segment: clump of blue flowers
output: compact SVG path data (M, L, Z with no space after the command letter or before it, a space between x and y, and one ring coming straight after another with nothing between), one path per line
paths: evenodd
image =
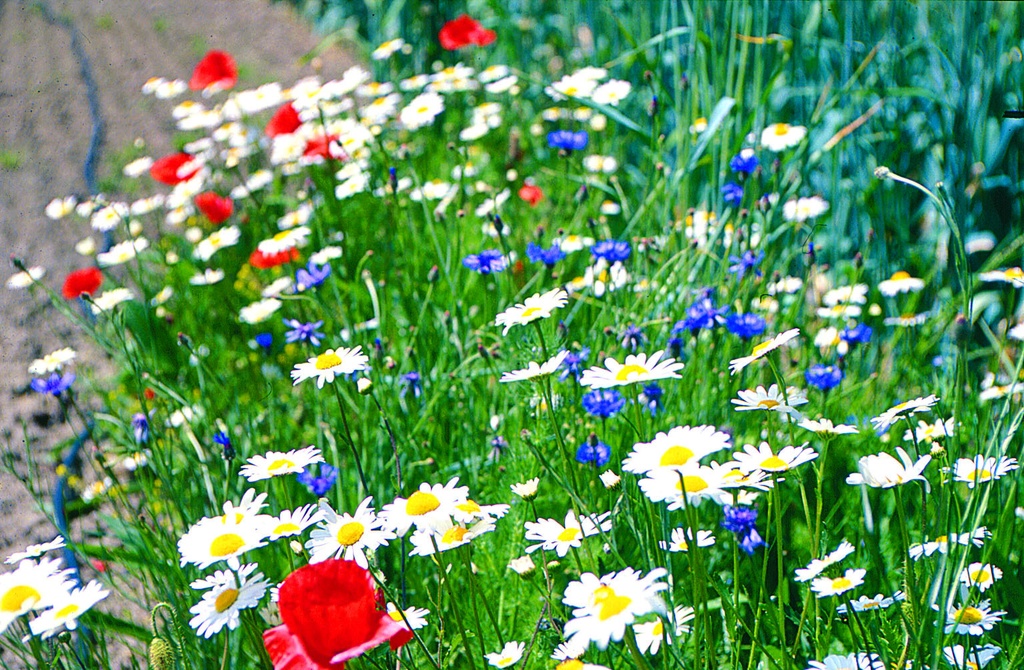
M549 146L552 148L568 151L581 150L585 149L589 141L589 137L586 131L574 131L563 129L550 132L547 137Z
M462 262L466 268L484 275L503 271L507 266L507 262L500 250L486 249L477 254L471 254L464 258Z
M591 415L600 418L605 419L610 417L622 410L626 402L625 398L617 391L613 389L599 389L586 393L582 398L582 407Z
M582 464L592 464L597 468L604 466L610 459L611 451L609 446L599 440L595 434L591 434L587 441L578 448L576 455L576 460Z
M723 510L724 518L720 525L727 530L734 533L739 540L740 547L747 555L752 555L757 548L766 545L756 528L758 509L751 507L724 505Z
M843 371L839 367L828 365L816 364L805 370L805 379L810 386L813 386L823 391L827 391L839 385L844 375Z

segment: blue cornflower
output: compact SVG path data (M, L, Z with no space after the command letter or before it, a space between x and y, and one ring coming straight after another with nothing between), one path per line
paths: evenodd
M570 352L566 355L561 364L562 371L558 380L563 381L571 376L575 379L579 378L582 372L581 367L590 352L589 348L585 347L578 352Z
M268 350L272 347L273 343L273 335L270 333L258 333L254 338L255 342L261 347Z
M720 525L727 530L731 531L738 537L743 536L740 540L740 546L748 555L752 555L757 548L765 544L756 528L756 523L758 512L757 508L726 505L723 508L724 518Z
M319 497L324 495L334 484L337 478L338 473L338 469L326 463L319 463L319 476L314 476L311 469L307 467L306 469L296 475L296 480L307 487L314 495Z
M569 130L562 129L549 132L547 137L549 146L556 149L561 149L569 151L576 150L581 150L587 147L589 137L586 131L578 131L574 132Z
M582 398L582 405L586 412L596 417L605 419L610 417L622 410L626 402L625 398L617 391L613 389L601 389L588 392Z
M316 287L321 285L331 273L331 268L329 264L318 265L310 260L306 268L301 268L296 271L295 288L295 292L302 292L307 289Z
M675 325L672 331L673 336L685 329L690 330L693 334L702 329L712 329L717 325L725 324L725 317L729 311L729 307L717 308L712 297L715 290L709 288L703 290L700 297L686 310L686 318Z
M744 314L730 314L726 319L726 327L732 333L744 339L748 339L762 335L766 329L766 322L763 317L755 313L748 313Z
M478 254L466 256L462 262L465 267L481 274L486 275L504 270L507 266L507 262L500 251L491 249L485 249Z
M727 204L735 207L740 205L742 201L744 193L743 187L734 182L727 182L721 189L722 195L725 202Z
M661 408L662 404L661 399L664 393L662 388L653 382L644 386L639 396L639 402L643 404L654 417Z
M762 276L762 272L756 267L764 258L763 250L755 255L752 251L748 250L743 253L742 257L732 256L729 257L729 262L733 264L728 271L733 274L737 274L737 280L741 282L745 275L749 271L754 271L757 277Z
M828 365L816 364L805 370L805 379L809 385L813 386L823 391L827 391L839 385L844 376L843 372L839 367Z
M43 394L49 394L58 397L72 385L76 378L74 373L66 373L62 375L57 372L52 372L48 378L35 378L30 383L32 389L38 393Z
M286 342L291 343L307 341L314 346L319 346L321 339L326 335L316 330L324 324L322 320L314 322L302 323L294 319L283 319L283 323L292 329L286 333Z
M542 263L548 267L552 267L559 261L565 258L566 254L562 251L557 243L546 249L532 242L527 245L526 252L527 258L534 263Z
M490 440L491 450L489 458L492 460L498 460L509 445L508 441L502 435L498 435Z
M845 328L840 334L840 338L850 344L866 344L870 342L873 333L872 328L864 324L858 324L852 327Z
M642 330L637 326L633 324L629 324L623 332L620 342L623 347L635 351L646 342L646 338Z
M743 174L749 174L754 172L759 165L758 159L753 149L748 148L741 150L741 152L732 158L729 164L730 168L735 172Z
M604 466L610 459L611 451L608 445L598 440L596 436L592 434L588 440L578 448L576 455L576 460L580 463L584 464L593 463L596 468Z
M403 375L399 378L404 385L400 391L400 396L403 397L409 392L411 392L414 398L418 398L422 392L420 387L421 375L416 371L411 371Z
M224 459L228 461L232 460L235 455L235 451L229 436L223 431L219 431L214 434L213 438L214 442L222 447L222 454Z
M133 415L131 422L133 431L136 442L140 444L148 442L149 436L149 424L147 416L142 413L137 413Z
M592 255L597 258L603 258L610 263L625 261L630 256L631 250L631 246L627 241L609 240L597 241L591 248Z

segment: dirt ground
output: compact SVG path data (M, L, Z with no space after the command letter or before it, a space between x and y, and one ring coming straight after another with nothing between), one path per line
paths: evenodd
M72 48L70 24L80 33L80 43L91 64L105 131L97 168L100 178L118 168L113 159L139 138L144 138L150 155L160 156L172 147L171 104L140 95L143 83L152 76L188 79L194 65L207 49L218 48L234 54L245 86L278 80L286 85L314 71L299 61L320 41L285 5L261 0L43 0L39 2L0 0L0 251L48 270L44 282L58 290L67 272L90 264L74 252L74 244L91 232L82 220L49 221L43 209L53 197L70 194L89 195L82 171L93 125L79 59ZM0 452L9 444L14 452L24 452L26 441L37 455L73 433L56 419L56 402L28 390L28 363L55 348L71 346L79 350L79 374L90 367L100 379L108 370L103 359L40 294L0 288ZM32 542L52 539L56 531L14 475L0 464L0 559ZM355 61L335 48L322 54L322 75L335 77ZM0 276L4 280L16 271L12 264Z

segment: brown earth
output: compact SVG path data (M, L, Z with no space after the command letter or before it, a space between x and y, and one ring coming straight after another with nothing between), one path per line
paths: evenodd
M300 61L319 41L285 4L270 5L266 0L45 0L51 16L76 26L93 70L105 132L98 168L100 179L120 169L114 162L138 137L145 140L147 153L156 157L172 149L171 103L141 96L142 83L152 76L188 79L194 65L208 48L232 52L239 66L242 87L278 80L286 85L314 71ZM0 250L48 270L44 283L58 290L65 274L90 262L74 253L74 244L91 232L82 220L49 221L42 211L51 198L68 194L89 195L82 171L92 128L86 88L68 30L31 2L0 0ZM63 345L79 350L79 383L84 390L88 376L101 379L110 370L104 359L48 301L44 293L0 288L0 449L25 454L26 441L52 480L52 464L46 456L54 445L72 436L72 429L58 420L56 402L27 390L30 361ZM0 559L32 542L51 539L57 532L14 474L26 471L24 459L11 470L0 463ZM321 54L323 77L337 76L355 60L334 48ZM0 644L0 665L6 666L4 655ZM16 272L12 265L2 279Z

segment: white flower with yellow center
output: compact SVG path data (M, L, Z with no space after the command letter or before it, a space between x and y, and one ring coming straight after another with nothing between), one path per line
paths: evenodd
M900 403L890 408L878 416L871 419L871 422L876 431L881 434L888 431L888 429L900 419L907 416L930 410L939 400L934 394L924 397L920 397Z
M890 278L879 283L878 288L883 295L889 297L893 297L901 293L915 293L921 291L925 286L924 280L913 277L907 272L902 270L894 273Z
M944 421L940 419L933 423L926 422L921 420L918 421L918 426L913 432L908 429L904 434L904 441L912 441L915 439L919 442L930 444L935 441L947 437L952 436L954 431L954 420L952 417Z
M407 498L400 497L382 508L381 515L385 520L385 526L403 536L409 529L413 524L418 530L427 529L438 530L451 524L450 518L456 505L467 500L468 487L458 487L458 477L454 477L446 485L422 483L417 491Z
M119 202L115 202L100 208L91 215L90 224L93 229L102 232L107 232L112 230L121 224L126 219L129 214L129 208L127 203Z
M537 496L538 489L540 478L533 478L523 483L517 483L510 486L511 492L527 501Z
M930 541L910 546L908 553L915 561L923 557L929 557L937 552L947 554L950 544L959 544L965 546L972 544L977 547L983 546L986 538L992 535L984 525L969 533L953 533L948 536L941 535Z
M612 525L609 512L594 516L587 516L577 519L575 512L570 509L566 515L564 525L553 519L540 519L535 522L525 522L526 531L525 540L538 542L525 548L528 554L538 550L555 551L559 557L564 557L570 549L580 547L582 538L611 531Z
M593 246L595 242L594 238L580 236L581 235L568 235L563 238L554 238L553 245L558 246L560 250L568 254Z
M669 468L658 468L647 473L647 477L639 482L640 489L653 502L666 502L669 510L682 509L688 505L698 504L706 498L717 500L731 500L731 496L726 496L726 479L732 470L716 463L706 466L692 462L684 466Z
M15 619L31 610L41 610L67 593L75 584L70 570L60 570L61 562L56 559L44 559L38 563L28 559L22 561L14 571L0 575L0 635L4 632Z
M550 375L557 371L562 362L569 353L569 350L564 350L542 364L530 361L527 368L503 373L499 381L503 383L523 381Z
M800 568L795 571L795 581L801 582L805 582L817 577L827 568L837 563L854 552L854 546L849 542L844 540L837 549L820 559L814 559L804 568Z
M861 316L862 310L861 306L841 303L830 307L819 307L816 311L817 316L824 319L830 318L835 319L855 319ZM820 332L815 341L818 345L818 337L821 337ZM836 345L841 344L838 341Z
M667 584L657 581L668 574L664 568L656 568L645 576L629 567L619 572L606 575L600 578L591 573L584 573L578 581L570 582L566 589L562 602L573 609L574 618L566 623L564 633L570 640L594 643L601 649L605 649L611 641L622 641L626 626L631 625L637 617L653 612L664 612L665 606L658 593L667 588Z
M587 77L581 77L576 74L562 76L560 80L550 85L545 88L545 93L550 96L553 100L560 101L569 98L589 98L593 93L597 87L597 80Z
M76 205L78 204L76 196L68 196L64 198L55 198L48 203L44 210L47 217L53 220L58 220L66 216L75 211Z
M867 296L869 288L866 284L854 284L856 285L838 287L827 291L822 298L822 303L827 306L831 307L840 304L856 304L863 305L867 303Z
M883 320L883 324L887 326L914 327L921 325L927 321L929 315L926 313L917 314L911 313L908 313L893 317L888 317Z
M905 593L901 591L897 591L892 597L887 597L882 594L877 594L873 597L863 596L851 601L851 604L854 612L874 611L886 609L892 605L897 601L905 601L906 597ZM836 607L836 612L841 615L846 615L848 611L847 604L841 604Z
M637 474L645 474L657 469L668 468L679 468L698 461L705 456L730 447L730 436L712 426L705 425L696 427L680 426L673 428L666 433L658 432L652 441L635 444L631 453L623 462L623 470Z
M843 424L836 425L830 420L822 418L823 419L813 420L805 419L796 425L824 437L846 434L857 434L859 431L857 427Z
M761 135L761 144L766 148L774 152L779 152L797 145L804 139L807 133L807 129L802 126L795 126L785 123L775 123L765 128Z
M50 551L66 547L63 536L57 536L52 540L45 543L30 545L22 552L17 552L9 556L4 563L11 565L19 563L25 559L35 559Z
M255 607L267 592L269 583L260 572L254 572L258 566L254 564L247 564L239 568L237 575L229 571L219 571L208 577L191 583L193 589L208 589L199 603L189 609L195 616L188 622L195 629L197 635L208 639L227 626L230 631L239 627L241 610Z
M93 580L83 587L76 588L69 592L61 593L48 603L50 607L30 622L30 629L33 635L40 636L44 639L51 637L63 626L69 630L75 630L77 626L77 619L99 602L109 596L109 591L103 589L100 583Z
M958 607L950 607L947 612L947 622L945 628L945 634L955 632L961 635L965 634L979 636L992 629L1006 613L1005 611L992 612L989 600L983 600L975 606L971 605L962 605Z
M745 445L742 452L734 452L733 456L739 464L740 470L746 473L753 472L757 470L774 473L784 472L811 461L818 457L818 453L805 445L799 447L793 446L787 446L783 448L776 454L767 442L762 442L756 448L752 445Z
M257 324L266 320L282 307L282 303L279 299L273 298L268 298L254 302L239 310L239 320L244 323L251 324Z
M685 553L689 551L691 543L694 543L693 536L689 529L680 527L672 530L669 542L661 541L659 545L662 549L674 553ZM712 546L717 542L711 531L703 530L698 530L696 534L696 541L695 543L697 547L707 547Z
M98 314L109 311L118 305L134 298L134 293L128 288L121 287L108 290L93 300L91 307L93 314Z
M98 253L96 257L99 267L103 268L123 264L135 258L138 253L148 248L149 244L148 240L143 237L139 237L133 240L127 240L114 245L107 251Z
M611 174L617 170L618 166L618 162L613 156L589 155L583 159L582 163L585 169L589 172Z
M967 482L969 488L974 488L977 484L992 481L998 479L1019 467L1017 459L1002 457L998 459L992 457L986 458L982 455L976 455L973 459L965 458L958 459L952 469L954 481Z
M426 608L410 607L400 611L395 604L389 602L386 607L386 611L391 618L408 629L417 630L426 626L427 622L426 617L431 613Z
M204 518L192 526L179 540L177 545L181 558L180 563L182 567L188 564L193 564L202 569L221 561L227 561L229 566L236 569L239 564L238 557L251 550L265 545L270 531L268 520L273 518L265 515L226 514L221 516Z
M49 353L39 359L34 360L28 367L28 373L37 376L42 376L62 370L64 366L72 361L76 358L77 354L75 350L69 347L65 347Z
M521 325L526 325L536 320L550 317L553 310L564 307L569 297L565 290L558 288L542 294L536 294L526 299L524 303L515 305L507 309L496 317L495 325L504 325L503 335L507 335L508 331L514 326Z
M966 567L960 575L960 580L965 588L977 587L980 592L984 592L1003 576L1002 570L990 564L984 564L979 562L975 562Z
M972 646L968 651L960 644L943 648L943 655L948 664L954 668L965 670L979 670L983 668L997 656L1001 651L999 647L989 644L981 646Z
M8 278L6 285L8 289L23 289L30 286L45 276L46 272L45 268L38 266L34 266L24 271L15 274Z
M793 222L802 222L817 218L829 210L829 203L819 196L813 196L811 197L803 197L789 200L783 206L783 216L786 221Z
M300 473L310 464L325 462L319 449L313 446L309 446L304 448L285 452L272 451L262 455L255 455L249 458L246 465L239 470L239 475L245 477L250 482L258 481L281 475Z
M472 499L467 498L455 505L452 514L455 520L460 523L471 523L483 519L491 518L492 519L502 518L509 511L510 506L506 504L485 505L481 506Z
M655 655L659 652L663 639L669 645L673 644L673 636L666 636L665 620L659 618L653 621L633 625L633 630L636 637L637 647L641 653ZM674 621L675 638L691 631L688 622L694 619L695 614L692 607L676 606L672 614Z
M304 246L311 232L310 228L306 226L296 226L296 227L284 230L269 238L258 243L257 248L261 253L268 255L273 255L288 251L298 247Z
M730 374L733 375L740 371L753 362L764 357L773 351L795 339L799 334L799 329L795 328L778 335L755 346L752 350L751 355L731 360L730 363Z
M367 369L369 358L362 352L360 345L353 348L347 348L329 349L317 356L309 358L305 363L296 364L291 372L294 386L308 379L317 378L317 388L323 388L325 383L333 383L335 376L348 375Z
M680 378L678 371L684 367L683 362L676 362L674 358L661 359L665 351L657 351L648 358L646 353L628 355L623 364L610 357L605 360L605 368L593 367L581 374L580 385L600 389L672 378Z
M214 232L196 244L193 254L194 258L204 262L208 261L215 253L221 249L237 244L240 238L241 231L238 226L231 225L222 228Z
M432 91L428 91L415 97L399 114L399 120L408 130L415 130L432 123L445 108L444 101L441 95Z
M1006 268L1008 269L991 271L979 273L979 280L985 282L999 282L1010 283L1016 287L1024 287L1024 270L1019 267Z
M489 665L499 668L509 668L521 659L526 646L523 642L512 641L505 644L500 652L484 654Z
M270 531L269 540L273 541L285 537L290 537L298 535L311 525L320 521L322 514L315 506L310 504L301 507L295 510L284 510L268 524Z
M811 584L811 590L816 593L818 598L840 595L863 584L866 571L865 569L848 569L842 576L833 578L827 577L818 577L813 580Z
M536 565L533 560L533 559L528 556L522 556L512 560L508 563L508 568L520 575L527 575L531 573L536 569Z
M753 390L739 390L739 398L731 400L737 411L754 411L758 410L773 411L794 416L800 418L800 413L793 408L799 405L806 404L808 400L804 391L795 387L788 387L784 395L777 384L772 384L767 391L762 385Z
M338 514L325 500L321 500L319 505L321 518L318 526L310 533L310 539L305 546L311 555L309 563L316 563L332 558L340 558L354 561L364 568L368 567L366 552L375 550L381 546L385 546L397 535L383 527L385 521L376 515L372 505L373 497L367 497L360 504L354 514Z
M405 47L406 43L402 38L397 38L385 42L379 45L371 54L372 60L385 60Z
M487 517L471 525L455 523L449 518L445 518L436 528L424 527L413 532L410 538L413 548L410 552L410 556L429 556L439 552L443 552L467 544L480 535L493 531L495 527L494 519Z
M873 653L858 652L847 655L829 655L821 661L811 660L807 670L886 670L885 664L881 657Z
M924 481L927 489L928 484L922 473L931 459L931 455L924 455L914 462L904 449L897 446L896 450L902 462L898 461L888 453L883 452L876 455L870 455L860 458L858 462L858 472L850 474L846 479L846 483L850 485L865 485L875 488L890 488L916 480Z
M626 81L613 79L596 87L591 94L591 99L596 103L615 107L629 95L632 89L632 85Z

